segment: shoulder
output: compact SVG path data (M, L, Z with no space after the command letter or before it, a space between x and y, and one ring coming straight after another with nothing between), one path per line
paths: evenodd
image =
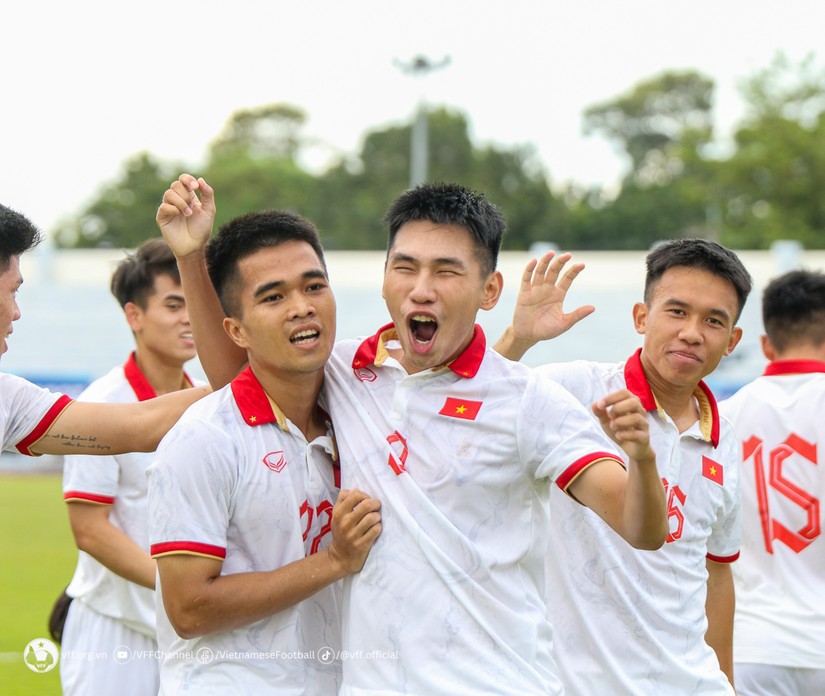
M89 384L78 397L78 401L99 402L117 400L136 401L137 399L125 376L122 366L118 366Z

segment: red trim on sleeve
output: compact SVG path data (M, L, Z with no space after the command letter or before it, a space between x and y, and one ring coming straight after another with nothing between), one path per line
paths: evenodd
M32 453L30 448L42 438L65 409L69 405L73 402L71 398L66 395L61 395L50 408L32 431L16 445L16 449L22 454L32 456L37 456Z
M625 469L624 463L615 454L607 452L594 452L577 460L566 469L556 480L556 483L564 492L584 470L597 461L607 459L615 461Z
M150 548L150 555L154 557L172 554L187 554L211 557L220 560L224 560L226 556L226 549L222 547L213 545L190 541L172 541L152 544Z
M718 563L730 563L735 561L740 557L740 553L738 550L736 553L730 556L716 556L707 552L706 556L707 559Z
M115 500L114 496L108 496L81 491L66 491L64 494L64 501L79 501L96 503L108 505L113 505Z

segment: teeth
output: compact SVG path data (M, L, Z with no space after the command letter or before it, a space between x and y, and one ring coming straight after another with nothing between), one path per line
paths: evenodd
M319 335L318 331L314 330L304 330L297 333L290 338L290 341L294 343L303 342L307 340L314 340Z
M436 321L432 318L428 316L422 315L416 315L412 317L411 318L412 321L422 322L433 322Z

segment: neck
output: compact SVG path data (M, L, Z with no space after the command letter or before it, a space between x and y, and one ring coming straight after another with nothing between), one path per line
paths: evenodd
M277 372L257 363L250 356L250 367L268 396L276 403L283 413L302 433L308 442L325 434L327 430L325 419L321 416L317 404L318 395L323 381L323 369L313 372Z
M693 393L699 384L677 385L662 379L646 361L642 352L642 363L645 374L652 391L659 405L675 423L680 433L691 427L699 419L699 410Z
M818 346L802 346L790 347L781 353L777 352L773 359L774 361L787 360L810 360L814 361L825 362L825 344Z
M158 396L181 390L190 386L185 379L182 363L167 363L155 358L144 351L136 350L136 362L138 367Z

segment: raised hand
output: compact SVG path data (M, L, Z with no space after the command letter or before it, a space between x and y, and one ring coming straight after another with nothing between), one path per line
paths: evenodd
M573 264L565 270L565 266L572 257L570 253L556 254L551 250L537 260L531 260L526 267L522 277L512 322L494 346L499 353L513 360L519 360L528 349L540 341L554 338L566 331L579 321L596 310L592 305L584 305L568 313L564 311L563 303L573 282L584 267L582 263Z
M639 398L627 389L622 389L607 395L592 405L592 410L599 420L605 433L626 453L629 458L638 462L655 461L654 453L650 446L649 431L649 426L646 413Z
M156 221L164 238L177 258L181 258L202 250L211 235L216 210L213 190L203 178L196 178L184 172L166 191L156 215Z
M371 548L381 531L380 501L357 489L349 490L345 489L340 491L337 501L333 509L332 522L332 530L333 540L329 548L330 553L349 574L360 571L364 564Z
M522 277L513 319L513 331L516 339L535 342L551 339L565 332L576 323L592 313L596 309L591 305L585 305L568 313L564 311L563 304L567 293L576 277L584 268L584 264L580 263L573 264L565 270L565 266L572 257L570 253L557 254L550 250L540 258L531 260L526 267Z

